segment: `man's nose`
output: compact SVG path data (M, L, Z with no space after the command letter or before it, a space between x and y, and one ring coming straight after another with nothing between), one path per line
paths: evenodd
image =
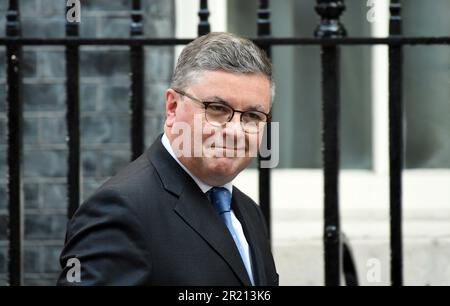
M235 132L243 132L242 126L241 123L241 113L235 112L233 117L232 118L225 126L225 130L230 130Z
M237 144L240 144L245 141L245 136L246 136L241 124L240 117L240 113L236 112L233 117L231 121L226 124L223 130L222 136L224 137L226 142L226 146L231 147L235 147L240 145Z

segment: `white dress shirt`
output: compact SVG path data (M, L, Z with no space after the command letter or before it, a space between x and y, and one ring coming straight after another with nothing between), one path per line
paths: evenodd
M233 227L244 250L244 258L242 259L246 261L246 266L250 268L249 275L251 281L254 286L253 275L250 256L249 245L244 234L242 226L240 222L237 218L231 209L231 218ZM203 191L201 192L205 193L210 190L213 186L207 184L202 181L194 175L180 162L172 148L169 140L165 133L164 134L161 140L164 147L180 166L189 174L199 187ZM225 188L232 194L233 189L232 182L229 182L222 186L216 186Z

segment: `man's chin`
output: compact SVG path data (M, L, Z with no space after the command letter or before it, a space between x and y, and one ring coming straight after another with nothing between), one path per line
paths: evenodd
M205 157L214 157L219 158L223 157L230 158L240 158L247 157L251 156L251 152L248 152L245 148L221 147L212 147L210 148L203 148L203 153Z
M236 158L224 157L213 157L208 159L209 167L210 169L214 171L214 173L224 173L224 174L228 173L232 173L236 168Z
M207 163L208 169L216 176L227 178L231 181L239 172L247 166L249 162L244 164L242 158L218 157L214 157L212 158L208 158Z
M211 157L213 158L208 158L207 163L207 167L211 172L214 176L221 177L233 177L234 173L238 170L238 166L236 164L236 158L218 157Z

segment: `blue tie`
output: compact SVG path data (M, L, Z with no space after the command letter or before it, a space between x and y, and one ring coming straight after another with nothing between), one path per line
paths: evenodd
M244 264L247 271L252 284L254 284L253 277L251 272L249 260L247 260L243 247L238 237L232 224L231 213L231 193L226 188L222 187L212 187L207 193L211 202L212 202L216 210L226 225L232 236L242 258Z

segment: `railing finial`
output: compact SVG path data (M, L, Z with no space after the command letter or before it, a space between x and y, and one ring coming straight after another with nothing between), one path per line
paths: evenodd
M401 11L401 1L399 0L391 0L390 3L390 11L389 30L389 34L390 36L397 35L401 35L402 33L402 29L401 24L402 26Z
M201 0L200 3L200 8L198 14L198 15L200 19L198 26L198 36L201 36L209 33L210 31L210 24L208 19L210 14L208 8L208 1L206 0Z
M346 30L344 26L339 20L340 16L345 9L346 8L343 0L317 0L317 3L315 7L316 12L320 15L321 21L315 31L315 36L321 38L328 38L343 37L347 34Z
M131 19L132 21L130 27L130 35L133 37L138 37L143 36L143 29L142 16L143 14L141 8L141 1L139 0L133 0L132 5Z
M260 0L259 5L259 7L257 11L257 33L258 37L270 36L271 32L270 16L269 1L267 0Z
M21 30L19 14L19 7L18 0L10 0L9 3L9 7L6 14L6 36L11 37L17 37L21 35Z

